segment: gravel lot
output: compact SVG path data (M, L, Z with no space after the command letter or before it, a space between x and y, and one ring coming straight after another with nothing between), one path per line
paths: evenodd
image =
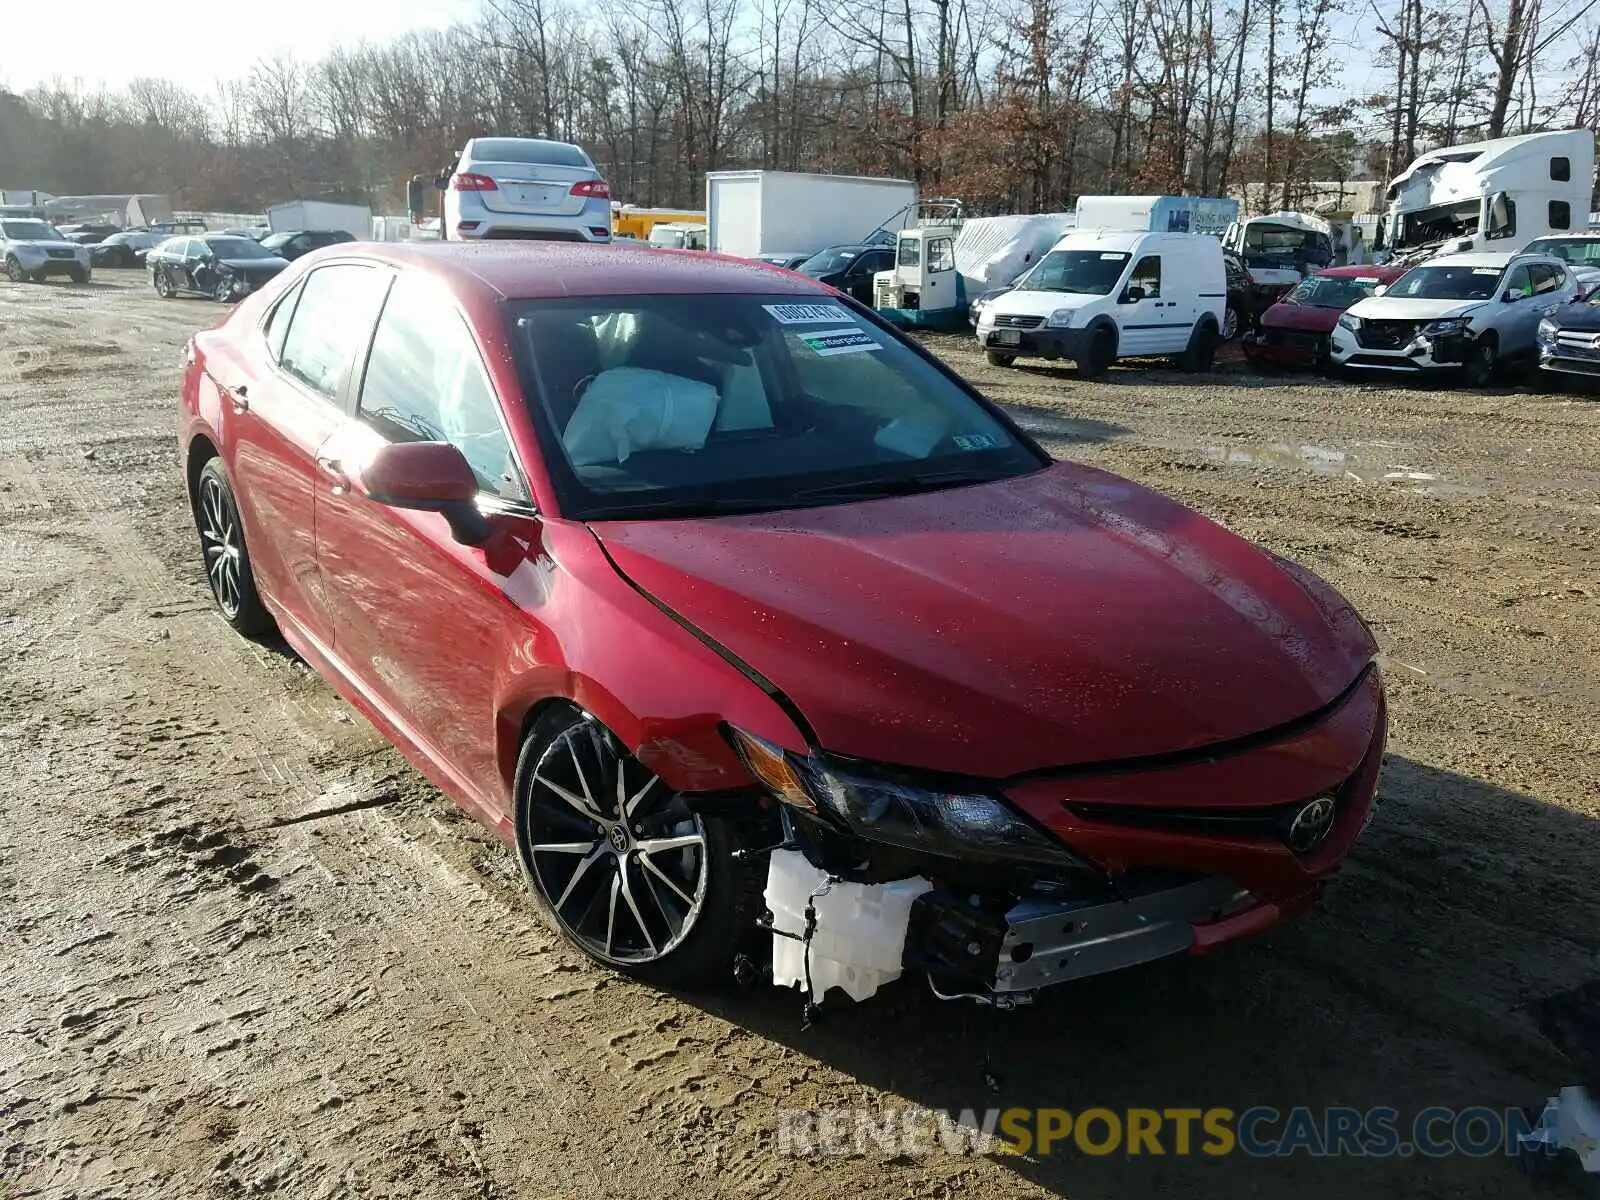
M1031 1010L991 1015L901 986L858 1008L838 999L804 1032L796 997L769 989L685 998L649 991L587 964L539 923L506 851L424 782L301 662L236 638L211 614L174 458L178 351L188 333L221 315L209 302L160 302L136 275L105 272L90 287L0 285L0 1196L582 1197L602 1195L1284 1197L1545 1195L1503 1158L1382 1159L909 1155L813 1160L778 1154L776 1116L784 1107L1202 1106L1532 1105L1578 1072L1534 1024L1534 1004L1600 975L1600 403L1516 388L1473 394L1124 368L1086 385L1065 368L994 370L959 337L931 343L1058 453L1146 481L1331 578L1369 618L1386 650L1393 725L1378 817L1320 908L1260 940L1061 990Z

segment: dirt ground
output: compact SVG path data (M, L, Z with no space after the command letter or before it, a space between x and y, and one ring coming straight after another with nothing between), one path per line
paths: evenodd
M240 641L211 614L175 461L175 395L183 338L221 314L211 303L157 300L137 276L106 272L90 287L0 285L0 1196L560 1197L712 1195L942 1197L1515 1197L1545 1194L1504 1158L1025 1157L936 1153L814 1159L779 1154L778 1112L790 1108L1168 1107L1526 1105L1577 1079L1575 1066L1535 1028L1531 1005L1600 973L1600 402L1513 387L1475 394L1124 369L1086 385L1064 368L991 369L964 338L937 338L938 351L1021 418L1051 449L1146 481L1331 578L1369 618L1386 650L1393 728L1378 817L1318 909L1259 940L1063 989L1022 1012L989 1014L901 984L860 1007L835 998L807 1031L795 995L766 988L684 998L651 991L589 965L538 921L508 854L405 765L329 688L292 656Z

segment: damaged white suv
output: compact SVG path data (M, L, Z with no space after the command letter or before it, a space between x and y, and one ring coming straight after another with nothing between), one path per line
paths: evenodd
M1413 268L1389 286L1343 313L1330 339L1332 365L1338 372L1374 371L1414 373L1438 369L1458 370L1472 387L1486 384L1502 361L1536 355L1538 323L1546 314L1576 298L1580 286L1562 260L1545 254L1464 253L1437 257Z

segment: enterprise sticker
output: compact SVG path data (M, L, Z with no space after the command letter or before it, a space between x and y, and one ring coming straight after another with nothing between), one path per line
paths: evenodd
M800 335L802 341L819 356L831 356L853 353L878 351L882 347L860 328L839 328L835 329L809 332Z
M838 306L829 304L771 304L762 306L779 324L790 325L834 323L851 320L850 315Z

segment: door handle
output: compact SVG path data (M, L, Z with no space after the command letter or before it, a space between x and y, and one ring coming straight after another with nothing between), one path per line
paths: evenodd
M316 463L323 476L328 480L331 492L336 495L341 495L348 491L350 486L348 477L343 472L341 463L337 459L319 455L316 459Z
M229 396L235 415L241 415L248 411L249 407L248 394L248 386L241 384L236 387L224 389Z

